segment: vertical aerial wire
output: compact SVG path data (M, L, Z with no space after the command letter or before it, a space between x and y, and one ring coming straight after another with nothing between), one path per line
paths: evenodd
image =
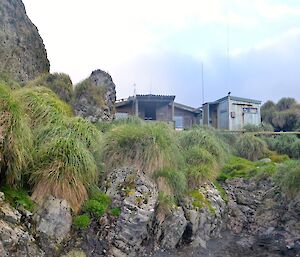
M134 98L136 95L136 83L133 84L134 90Z
M202 86L202 106L204 103L204 65L202 60L201 71Z
M227 12L226 19L226 49L227 67L227 88L229 92L231 84L230 86L231 81L230 76L231 71L230 70L230 35L229 20L229 16L228 7L227 5L226 12Z

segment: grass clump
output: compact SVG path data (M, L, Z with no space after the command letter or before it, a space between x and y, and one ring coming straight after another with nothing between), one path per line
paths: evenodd
M284 163L278 168L278 172L275 174L274 179L275 181L281 188L285 193L292 197L299 193L300 193L300 161L298 160L291 160Z
M78 229L84 229L88 228L91 223L91 220L89 215L87 214L81 214L83 215L78 215L74 217L73 222L74 226Z
M13 207L19 209L17 208L22 207L31 212L33 212L35 208L35 204L34 203L29 196L28 192L23 189L18 189L6 186L5 186L1 188L1 190L5 195L5 200L9 202Z
M283 154L287 155L291 158L298 159L300 158L300 139L295 135L280 135L273 138L267 138L265 139L270 149L279 153L279 154Z
M43 87L26 87L17 91L16 95L18 99L24 106L27 114L29 114L31 121L32 128L35 128L39 126L45 126L51 124L56 124L56 122L61 120L67 117L73 116L73 112L71 106L64 102L59 99L50 89Z
M123 124L110 130L106 135L104 150L104 158L107 170L119 167L130 166L134 167L149 174L151 174L160 169L166 167L171 167L178 168L183 162L175 136L175 131L165 123L143 123L140 125L133 124Z
M249 160L254 161L258 160L267 156L267 153L268 149L266 144L262 139L258 138L253 135L246 134L241 136L240 137L236 143L236 147L237 155L241 157L245 158Z
M219 174L221 168L228 155L228 150L227 145L223 142L214 134L205 129L198 127L196 127L191 130L187 131L183 131L179 138L179 141L182 148L186 163L186 175L189 187L196 188L204 183L209 180L214 180Z
M22 172L32 160L32 147L33 143L31 131L29 127L27 118L22 107L14 96L12 91L4 85L0 85L0 158L1 174L5 179L7 184L10 185L21 184Z
M21 88L21 86L18 82L14 80L6 73L0 72L0 83L1 85L5 85L11 89L13 90Z
M164 217L170 214L176 207L176 201L174 197L169 195L167 195L163 192L159 192L158 197L158 204L157 209L158 217L163 217L160 219L164 220Z
M162 191L166 192L171 191L169 192L171 195L175 195L178 200L186 191L187 187L187 183L186 178L184 172L176 170L169 168L164 168L162 169L157 171L154 175L155 178L159 187L159 190ZM165 183L166 181L168 189L162 187L165 187ZM163 181L159 181L162 180L163 178Z
M49 73L45 73L34 80L29 82L27 86L32 87L45 87L50 89L59 96L60 99L70 104L73 97L73 85L69 75L62 73L55 73L51 74Z
M58 198L62 198L68 201L75 212L79 210L83 202L88 198L87 189L96 183L98 178L98 170L94 159L92 155L84 146L81 142L71 137L59 137L51 139L48 143L42 144L35 158L35 164L34 169L31 175L31 180L34 184L33 194L32 196L34 200L39 201L43 200L46 196L50 194Z

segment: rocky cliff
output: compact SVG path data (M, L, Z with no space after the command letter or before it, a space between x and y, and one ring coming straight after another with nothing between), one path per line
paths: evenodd
M0 72L9 74L11 77L20 82L25 82L33 79L42 73L49 72L50 65L47 56L46 49L35 25L31 22L26 13L25 8L21 0L0 0Z
M154 182L142 173L130 168L123 168L115 170L107 177L104 190L112 198L112 205L120 207L121 212L120 216L113 216L108 213L98 219L94 219L87 229L77 229L71 226L70 209L66 201L50 197L34 214L20 209L16 210L3 201L3 194L0 192L0 256L80 256L84 257L107 256L113 257L136 256L149 256L154 250L164 250L153 255L157 257L184 257L188 251L190 257L216 256L228 256L237 257L244 256L255 257L268 256L273 257L286 256L295 257L300 256L300 199L299 195L292 199L282 194L269 178L251 179L235 179L227 180L223 185L229 195L225 202L213 184L209 183L194 191L170 212L161 213L158 208L160 200L157 187Z

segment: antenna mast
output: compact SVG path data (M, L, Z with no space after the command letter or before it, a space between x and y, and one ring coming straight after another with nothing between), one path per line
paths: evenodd
M204 65L202 60L201 67L201 73L202 77L201 75L202 85L202 104L204 104Z

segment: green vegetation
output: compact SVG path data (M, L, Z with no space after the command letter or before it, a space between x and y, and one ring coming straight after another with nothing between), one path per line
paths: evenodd
M31 180L34 184L33 192L32 196L34 200L39 201L43 200L47 195L51 194L56 197L65 199L68 201L75 212L79 211L82 204L88 197L87 190L92 185L96 184L98 176L98 172L96 164L92 154L86 149L82 143L71 137L58 137L40 146L40 148L35 157L35 165L31 175Z
M33 212L35 208L35 204L34 203L30 198L28 194L29 193L22 189L17 189L6 186L2 186L4 187L1 187L1 191L5 194L5 200L9 202L13 207L17 208L22 207L31 212Z
M83 211L89 213L94 216L98 218L102 216L106 211L108 207L107 205L100 202L96 200L92 199L86 201L83 207Z
M169 168L164 168L155 172L154 176L159 186L160 191L165 191L163 192L171 191L172 195L175 195L178 200L181 196L183 196L187 188L187 183L185 174L183 172ZM163 179L164 179L170 188L170 190L168 190L165 188L160 188L164 186L164 183L158 182L158 178Z
M160 215L165 216L166 216L171 213L175 209L177 205L176 206L176 201L173 196L167 195L163 192L159 192L158 197L158 202L157 211Z
M294 196L300 192L300 161L291 160L286 162L279 166L277 174L276 174L274 179L276 183L280 186L282 190L290 196Z
M114 207L116 208L111 208L110 210L110 214L115 217L119 217L121 213L121 209L118 207Z
M74 226L78 229L84 229L88 228L91 222L90 216L87 214L81 214L83 215L78 215L74 217L73 222Z
M227 179L236 178L236 177L245 178L250 178L256 176L260 174L265 174L270 175L270 176L276 172L277 168L276 169L276 164L272 162L268 163L260 162L253 162L246 159L234 156L232 156L222 170L222 172L221 173L217 180L224 181Z
M207 207L211 214L215 214L215 210L211 204L207 199L203 193L198 190L194 190L189 193L189 196L193 198L193 203L192 203L194 207L199 208L203 208Z
M43 126L51 124L55 124L56 122L65 118L66 117L73 117L73 112L71 106L60 100L51 90L44 87L35 87L29 88L30 87L25 87L15 92L15 94L19 102L23 104L26 112L30 117L32 129L38 126Z
M31 154L32 152L32 134L29 127L27 118L23 109L19 102L15 98L12 91L4 85L0 85L0 135L1 139L0 146L0 159L1 173L5 178L7 185L13 185L20 184L24 170L32 160Z
M103 86L97 86L93 84L90 78L88 78L81 82L76 85L74 91L75 99L78 99L84 96L86 97L88 102L92 104L96 104L97 106L101 107L105 106L104 97L105 91L106 93L106 88Z
M203 128L199 127L196 127L188 131L183 131L179 138L180 144L183 150L183 152L186 162L186 175L189 187L196 188L205 182L209 180L214 180L219 174L221 168L228 157L229 152L228 147L225 143L220 140L216 135Z
M73 85L69 75L62 73L56 73L52 74L48 73L45 73L34 80L29 82L27 86L30 87L46 87L50 89L59 96L60 99L68 103L71 103L73 96Z
M221 198L227 203L229 199L229 198L225 190L222 186L218 181L214 181L213 184L219 192L221 196Z
M258 160L267 156L267 144L261 139L249 134L244 134L246 135L241 135L236 143L236 146L235 146L237 153L238 156L245 158L249 160L254 161Z
M106 168L110 170L117 167L129 166L134 167L147 173L147 174L151 174L160 169L166 167L179 168L183 163L183 159L180 153L174 130L166 124L162 123L143 123L139 126L132 123L128 123L112 128L106 135L104 150L104 157Z
M262 120L267 123L271 124L276 130L289 131L293 131L299 129L300 111L300 106L294 98L281 98L276 105L271 101L266 102L261 108L261 112Z
M273 138L266 138L265 140L267 143L270 149L279 153L287 155L291 158L298 159L300 159L300 140L297 136L293 135L280 135Z
M21 88L20 84L16 81L12 79L11 79L9 75L5 73L0 73L0 84L3 85L7 86L8 87L13 90Z

